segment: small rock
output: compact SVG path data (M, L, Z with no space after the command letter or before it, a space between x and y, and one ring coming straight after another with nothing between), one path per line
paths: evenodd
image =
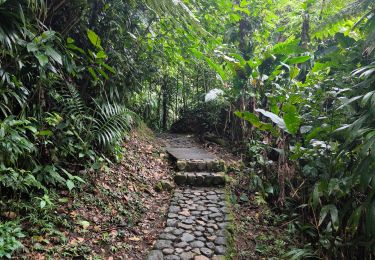
M185 160L178 160L176 164L177 167L179 171L184 171L186 169L187 163Z
M176 206L171 206L169 209L169 213L178 213L180 211L180 207Z
M204 234L200 231L196 231L195 230L194 235L198 236L202 236Z
M217 236L213 235L211 236L207 236L207 240L208 240L212 242L216 240Z
M168 255L164 257L164 260L180 260L180 257L176 255Z
M148 254L147 260L162 260L164 259L162 251L158 250L152 250L151 252L150 250L149 256Z
M181 248L176 248L175 251L178 255L179 254L185 251Z
M210 214L209 217L209 218L214 219L218 217L222 217L222 213L212 213L214 214Z
M205 228L201 226L197 226L195 229L198 231L204 231L205 229Z
M184 231L185 230L179 229L175 229L172 233L177 236L181 235Z
M213 207L209 207L208 210L210 210L212 212L216 213L220 211L218 208Z
M208 195L207 198L209 200L214 201L218 200L218 196L216 195Z
M207 224L203 221L197 220L196 223L201 226L205 226Z
M198 255L201 253L199 248L193 248L195 249L191 250L192 252Z
M194 254L190 252L185 252L180 255L181 260L190 260L194 258Z
M177 237L171 234L167 233L164 233L160 235L159 238L165 240L171 240L173 241L177 239Z
M206 238L204 237L197 237L197 240L201 241L206 242Z
M174 249L172 248L166 248L162 250L163 253L167 255L170 255L174 253Z
M167 224L166 222L167 227L175 227L177 225L178 221L175 219L167 219Z
M175 187L174 183L173 183L169 181L163 180L162 182L161 180L162 187L164 191L172 191Z
M201 241L193 241L195 242L191 242L190 245L192 248L200 248L204 247L205 244Z
M173 213L169 213L168 216L168 218L176 218L179 216L177 214Z
M154 246L157 249L171 248L172 246L172 241L168 240L157 240Z
M214 249L215 248L215 244L212 242L207 242L206 245L209 249Z
M164 230L164 232L169 233L173 232L175 229L174 227L166 227Z
M184 224L193 224L194 222L194 220L190 219L186 219L182 221Z
M215 244L220 245L225 245L226 243L226 238L224 237L217 237L214 242Z
M206 207L202 206L198 206L197 209L199 211L205 211L208 209Z
M211 249L203 247L203 248L200 249L201 253L206 256L209 257L211 257L213 255L213 251Z
M178 227L183 229L188 230L192 229L194 227L191 225L187 225L182 223L178 223L177 225Z
M219 227L215 224L209 223L209 225L208 223L206 227L215 229L216 231L218 228Z
M224 255L226 250L226 248L222 246L216 246L215 249L215 253L217 254Z
M196 238L192 235L187 233L184 233L181 238L181 241L184 242L190 242L194 240Z
M188 243L186 242L182 242L175 244L175 247L178 248L184 248L188 246Z
M226 229L228 226L228 222L222 222L224 223L219 223L218 226L222 229Z
M177 214L187 217L191 215L188 209L185 209Z
M200 255L199 256L195 256L194 259L195 260L208 260L210 259L204 256Z

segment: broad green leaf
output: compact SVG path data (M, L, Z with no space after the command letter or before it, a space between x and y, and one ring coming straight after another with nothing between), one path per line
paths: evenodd
M284 130L287 130L284 120L277 115L271 112L263 110L264 109L256 109L255 111L260 113L264 115L264 116L268 118L273 122L280 128Z
M43 68L48 62L49 61L47 56L43 54L39 53L37 54L36 55L37 60L38 58L39 63Z
M306 62L306 61L310 60L311 57L309 56L302 56L298 57L290 58L284 62L290 65L292 65Z
M93 31L89 29L87 31L87 35L92 45L96 47L97 48L98 48L102 49L101 44L101 40L99 36Z
M299 75L300 69L298 67L294 66L295 67L291 67L290 69L289 76L290 74L290 79L294 79L295 78Z
M38 134L40 136L52 136L53 134L53 132L49 130L41 130L43 131L39 131Z
M319 225L321 225L327 216L329 214L330 214L332 226L336 231L339 227L338 211L335 205L331 204L329 205L327 205L322 208L320 214Z
M89 66L88 71L91 75L93 79L97 81L98 80L99 80L98 76L97 75L92 67L90 67Z
M75 186L74 182L71 180L67 180L66 183L67 188L68 186L69 191L73 191L72 190Z
M301 120L299 114L298 115L297 109L294 105L286 103L286 104L283 105L282 109L284 113L283 119L285 123L287 129L289 133L294 134L296 134L298 130L301 123Z
M99 59L106 59L107 58L107 54L103 51L99 51L96 55L96 58Z
M362 210L362 206L359 207L353 211L348 221L347 226L348 227L350 228L352 233L355 233L357 231L359 223L361 216Z
M62 65L62 59L61 55L50 46L47 46L46 49L46 55L47 55L53 59L54 60L61 65Z
M34 52L38 50L38 45L36 43L32 42L31 42L27 44L27 51L30 52Z

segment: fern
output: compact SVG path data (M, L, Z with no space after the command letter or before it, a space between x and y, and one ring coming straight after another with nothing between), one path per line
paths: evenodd
M60 91L60 98L59 102L63 105L64 109L64 113L75 120L76 126L79 130L84 130L87 121L91 121L90 111L81 97L80 94L74 85L69 84Z
M102 148L122 139L126 132L130 130L137 119L136 114L128 109L124 106L118 104L114 104L106 103L102 105L95 103L97 107L97 110L94 116L93 133L93 142L97 144Z

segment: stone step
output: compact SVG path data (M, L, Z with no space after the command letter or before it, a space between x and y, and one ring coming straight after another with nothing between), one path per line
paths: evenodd
M225 171L225 164L223 160L214 159L196 160L191 160L193 159L188 160L184 159L181 159L176 161L176 167L178 171L191 172L203 171L210 172L218 172Z
M202 186L202 187L217 186L224 186L226 181L225 178L225 173L223 172L211 173L213 172L179 172L174 175L174 180L177 185L187 185L199 187Z

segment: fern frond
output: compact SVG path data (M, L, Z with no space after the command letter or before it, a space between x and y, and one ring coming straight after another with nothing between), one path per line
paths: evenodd
M104 147L122 139L125 135L127 131L129 131L137 120L136 114L128 109L124 106L118 104L114 104L106 103L102 105L95 103L97 107L97 110L94 117L93 134L93 142L97 144L102 147Z
M86 118L88 114L87 107L81 97L80 94L74 85L70 84L67 84L66 88L61 91L62 102L64 107L64 111L67 115L72 116L78 120L82 120Z

